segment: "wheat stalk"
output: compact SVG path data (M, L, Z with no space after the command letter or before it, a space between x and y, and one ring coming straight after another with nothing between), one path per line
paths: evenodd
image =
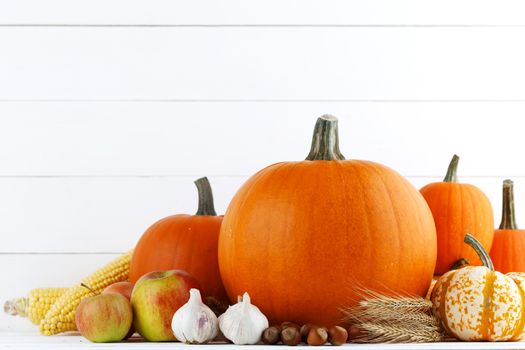
M432 302L418 296L386 295L370 290L362 289L360 293L361 300L357 305L343 309L345 321L359 328L361 335L352 341L367 343L421 342L433 342L447 340L440 323L432 314Z
M436 342L445 340L445 336L438 328L424 325L408 327L405 325L400 325L385 323L370 323L366 322L359 325L359 329L362 331L362 335L352 340L355 342L370 343L389 343L412 342L416 343Z
M439 326L439 321L434 316L421 312L408 312L404 313L394 312L385 312L380 308L373 308L371 309L360 309L353 311L346 319L352 323L359 322L382 322L389 321L393 323L400 323L409 326L414 325L425 324L437 327Z

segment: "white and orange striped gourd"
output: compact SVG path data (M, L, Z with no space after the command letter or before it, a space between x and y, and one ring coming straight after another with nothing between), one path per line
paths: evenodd
M499 272L495 271L489 256L480 243L473 236L466 234L465 241L479 254L484 266L467 266L457 270L450 271L441 276L433 290L431 297L434 315L438 318L447 332L458 339L466 341L510 341L519 340L524 337L525 315L525 302L524 298L525 276L518 274L505 275Z

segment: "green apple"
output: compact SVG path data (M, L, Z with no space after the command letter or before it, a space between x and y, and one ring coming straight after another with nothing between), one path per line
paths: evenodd
M171 324L174 313L189 300L189 292L191 288L200 288L199 284L194 278L184 271L180 270L169 270L167 271L156 271L145 274L136 282L132 292L131 300L134 316L134 326L137 332L149 341L175 341L176 339L172 331Z
M133 319L132 309L129 300L121 294L113 293L102 294L86 298L82 300L77 308L75 316L75 321L77 328L84 337L93 342L115 342L123 340L128 333L132 325Z

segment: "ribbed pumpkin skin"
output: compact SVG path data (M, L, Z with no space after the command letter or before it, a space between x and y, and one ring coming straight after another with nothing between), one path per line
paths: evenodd
M193 215L180 214L167 217L156 222L145 232L137 244L132 258L129 279L133 284L144 274L153 271L179 269L187 272L201 283L202 288L201 293L206 296L213 296L222 301L228 300L220 276L217 260L217 248L222 216Z
M248 180L235 195L224 217L219 242L219 265L224 284L231 300L248 291L253 301L272 322L293 321L301 324L310 322L327 326L341 322L341 307L352 305L359 299L359 288L367 288L388 293L409 293L424 296L432 279L436 256L436 233L431 213L423 198L413 186L395 171L374 162L350 160L332 161L317 160L279 163L265 168Z
M454 263L462 258L469 260L472 265L481 265L481 262L475 251L463 243L463 237L467 231L478 239L488 252L491 248L494 232L494 221L492 207L488 199L483 192L473 185L450 182L440 182L427 185L420 190L432 212L436 226L437 234L437 258L435 275L441 275L449 271Z
M515 218L514 192L513 187L513 180L507 179L503 181L502 219L498 230L495 230L493 244L490 252L490 256L493 262L495 269L503 273L514 272L525 272L525 255L523 254L525 247L525 230L519 230Z
M494 238L490 255L496 270L503 273L514 272L525 272L525 230L495 230L494 234Z

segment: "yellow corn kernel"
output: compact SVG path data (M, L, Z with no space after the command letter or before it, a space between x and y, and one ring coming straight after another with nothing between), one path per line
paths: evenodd
M4 304L4 311L9 314L28 318L33 324L38 325L54 303L68 288L37 288L30 291L27 297L10 300Z
M132 252L133 251L129 251L103 267L84 279L78 284L70 288L55 302L42 320L39 325L40 332L45 335L52 335L64 332L77 330L74 319L76 310L81 300L94 294L99 294L108 286L116 282L126 281L128 277ZM89 289L80 285L81 283L89 287Z

